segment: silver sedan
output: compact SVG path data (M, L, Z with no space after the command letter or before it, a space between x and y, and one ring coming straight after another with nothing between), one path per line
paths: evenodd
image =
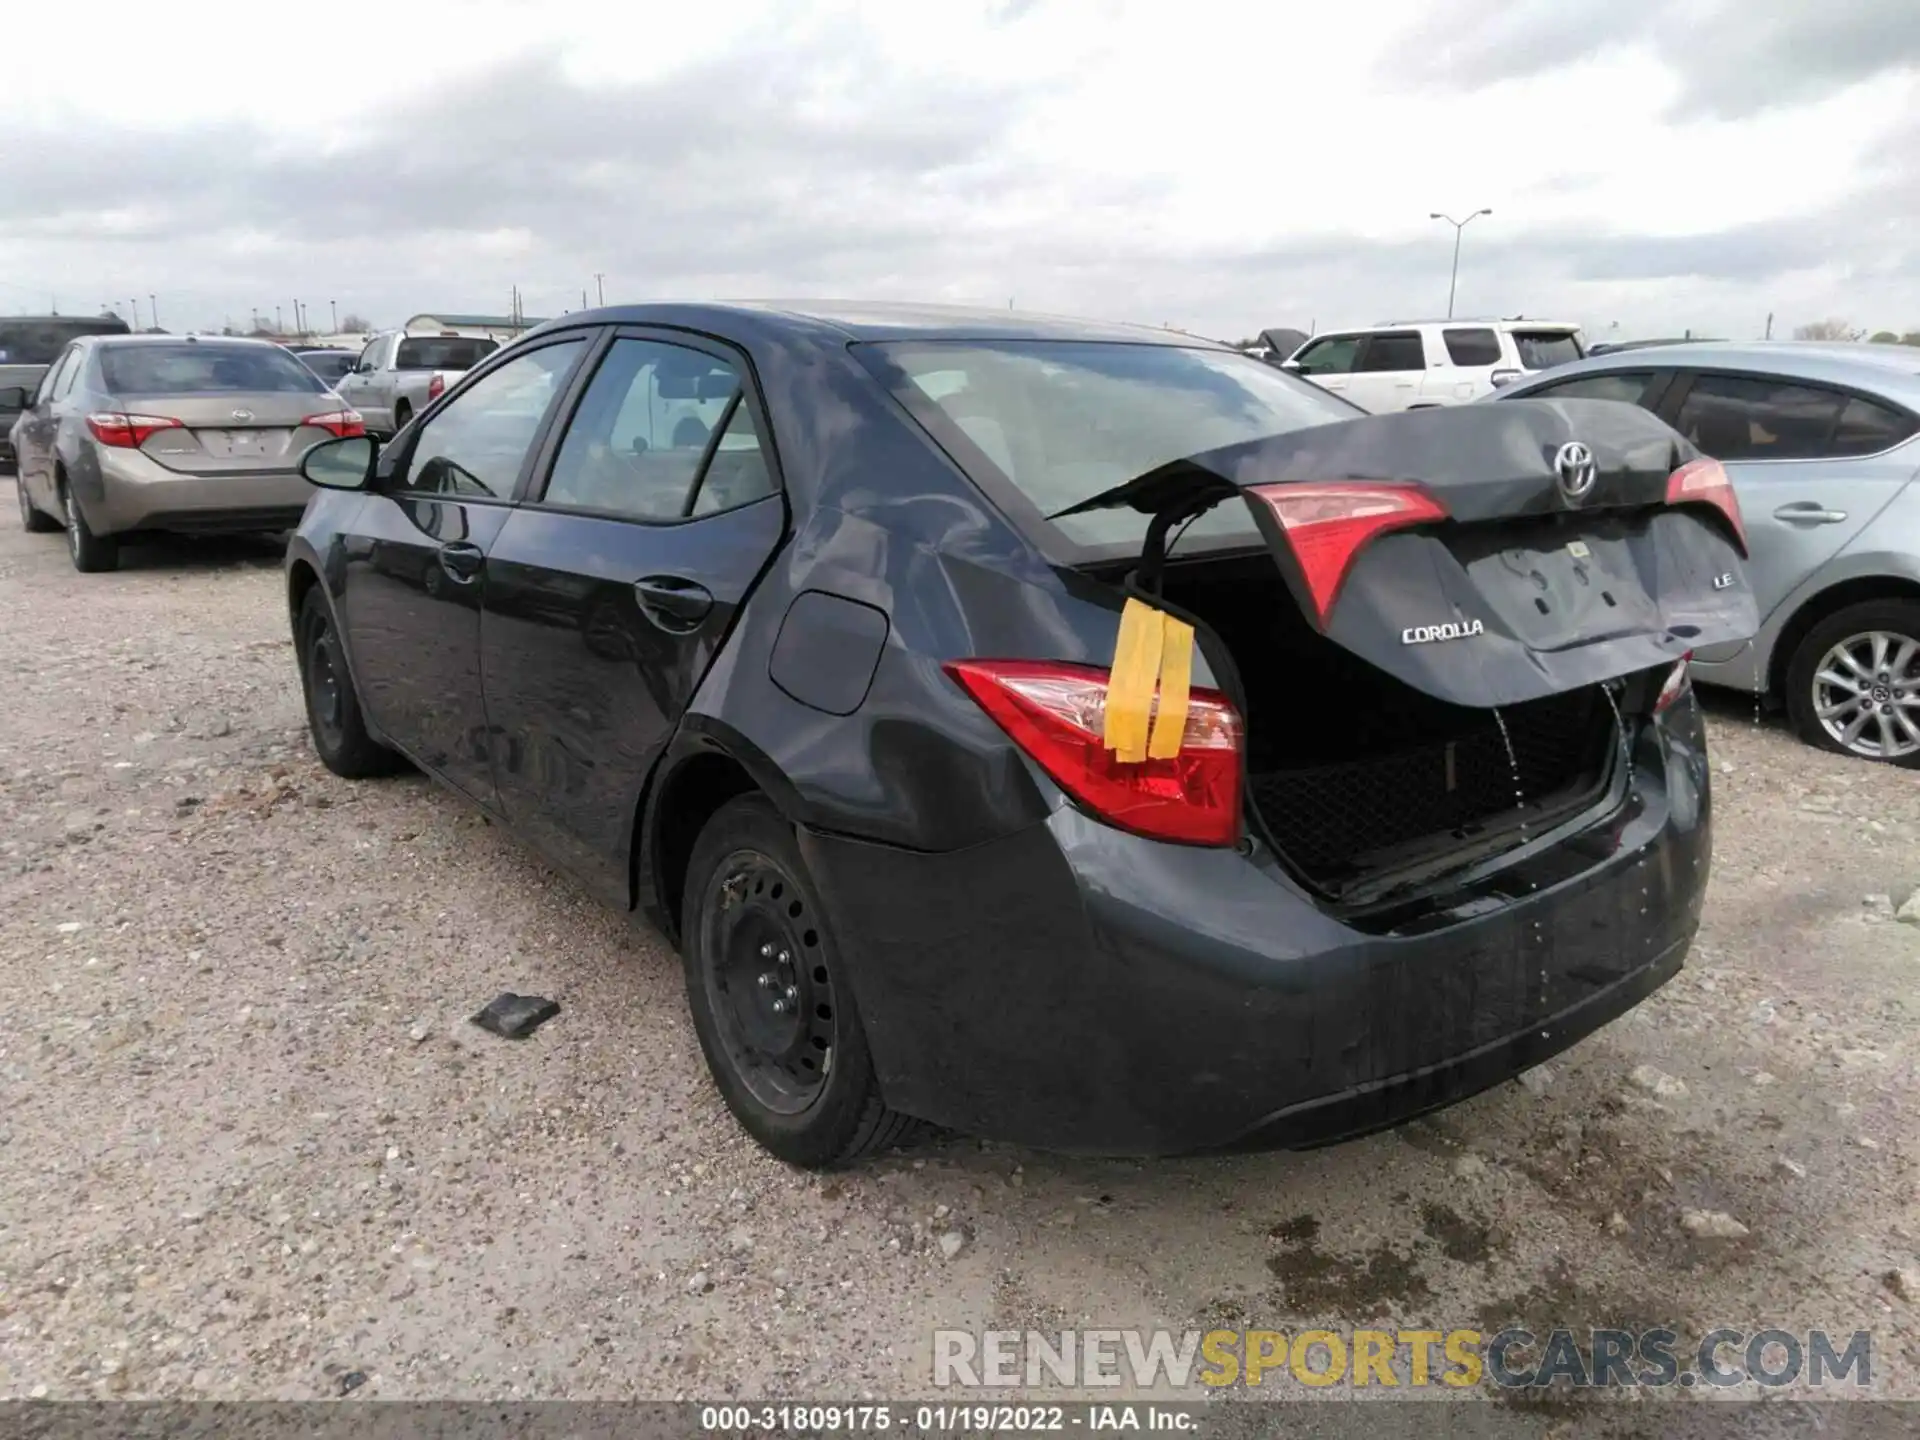
M242 339L131 335L83 337L70 342L30 396L14 396L24 407L12 430L22 522L29 531L65 528L74 565L85 572L115 569L122 537L145 532L286 531L297 526L312 492L297 472L304 452L324 439L363 433L361 418L292 355L272 343Z
M1920 348L1892 345L1779 342L1705 342L1614 352L1557 368L1497 393L1487 404L1523 397L1618 399L1653 410L1727 467L1740 503L1752 553L1747 572L1764 623L1752 642L1697 651L1691 671L1697 681L1743 689L1784 705L1798 733L1811 744L1866 759L1920 768L1920 488Z

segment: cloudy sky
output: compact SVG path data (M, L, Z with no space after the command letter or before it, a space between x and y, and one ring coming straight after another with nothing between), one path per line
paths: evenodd
M184 0L171 10L96 1L16 7L4 27L8 77L0 87L0 311L85 310L155 294L167 328L215 326L304 301L316 323L351 311L385 324L431 309L503 311L516 284L534 316L578 307L603 273L607 299L811 296L937 299L1169 324L1230 340L1271 325L1328 326L1444 311L1454 232L1429 213L1493 209L1464 232L1458 311L1574 318L1598 338L1679 333L1748 336L1834 315L1871 329L1920 330L1920 5L1913 0L1101 0L779 1L290 5Z

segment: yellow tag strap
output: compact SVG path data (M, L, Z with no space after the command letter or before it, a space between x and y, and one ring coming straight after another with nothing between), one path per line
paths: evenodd
M1191 626L1171 616L1164 616L1159 701L1147 754L1151 759L1170 759L1178 756L1183 742L1189 708L1194 631Z
M1147 759L1149 716L1163 649L1166 617L1163 612L1129 597L1122 613L1104 716L1104 745L1122 761L1136 763Z

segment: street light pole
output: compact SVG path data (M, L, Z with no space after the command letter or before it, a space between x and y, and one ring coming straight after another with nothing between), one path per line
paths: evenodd
M1454 220L1451 216L1438 212L1431 213L1429 218L1443 220L1455 228L1456 236L1449 290L1447 319L1453 318L1461 238L1465 226L1481 216L1489 216L1493 213L1490 208L1483 208L1473 212L1461 220Z

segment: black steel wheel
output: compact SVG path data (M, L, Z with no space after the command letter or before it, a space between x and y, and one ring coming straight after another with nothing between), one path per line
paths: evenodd
M366 729L330 607L317 584L304 596L296 626L297 651L311 736L316 753L329 770L345 778L363 778L392 773L404 764L398 755L372 738Z
M727 803L707 823L693 849L682 911L683 953L691 1014L717 1088L742 1126L779 1159L807 1168L835 1167L907 1137L913 1122L886 1107L879 1094L869 1052L833 941L831 926L808 876L791 827L766 798L754 794Z

